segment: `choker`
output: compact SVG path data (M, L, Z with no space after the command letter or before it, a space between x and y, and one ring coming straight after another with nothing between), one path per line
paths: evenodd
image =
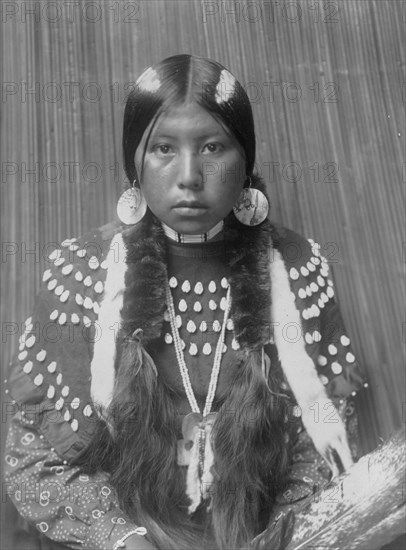
M208 241L220 233L223 229L224 225L224 221L222 220L206 233L196 235L192 235L182 234L177 232L162 222L162 227L165 234L168 238L179 243L203 243Z

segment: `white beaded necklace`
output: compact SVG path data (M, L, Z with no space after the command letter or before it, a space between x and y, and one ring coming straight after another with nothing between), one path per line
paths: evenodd
M208 241L220 233L223 229L224 225L224 221L222 220L212 228L206 233L202 234L192 235L182 234L177 232L161 221L162 227L166 236L172 240L181 243L202 243Z
M201 414L201 412L194 394L184 356L180 337L176 322L176 318L173 298L168 284L166 292L170 323L171 327L176 355L185 391L192 410L195 413ZM209 414L214 400L221 363L223 349L225 338L226 326L229 313L231 306L231 302L230 285L228 287L223 321L215 353L208 391L205 405L203 413L203 419Z

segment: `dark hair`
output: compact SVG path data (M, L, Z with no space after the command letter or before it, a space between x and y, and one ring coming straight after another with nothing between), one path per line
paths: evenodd
M162 113L179 106L193 101L210 113L232 133L244 150L246 161L246 174L251 177L255 160L255 134L253 116L248 96L242 86L229 71L215 60L184 54L167 58L146 70L137 81L135 88L128 96L124 113L123 132L123 146L124 168L129 182L136 180L137 176L134 158L137 149L146 130L151 122L154 124Z

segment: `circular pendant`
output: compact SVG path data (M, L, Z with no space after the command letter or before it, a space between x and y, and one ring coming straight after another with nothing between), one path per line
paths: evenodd
M135 187L131 187L122 194L117 205L117 214L119 218L124 224L131 225L138 223L142 219L146 212L147 206L145 199L139 189Z
M233 208L233 211L237 219L243 224L249 226L253 226L258 225L266 219L269 211L269 204L267 198L260 190L252 188L244 188L242 191L236 203Z

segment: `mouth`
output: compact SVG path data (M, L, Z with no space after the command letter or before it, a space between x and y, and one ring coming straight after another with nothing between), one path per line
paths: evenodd
M200 215L207 211L208 207L204 204L198 201L178 201L173 208L178 214L183 215L191 215L193 216Z

